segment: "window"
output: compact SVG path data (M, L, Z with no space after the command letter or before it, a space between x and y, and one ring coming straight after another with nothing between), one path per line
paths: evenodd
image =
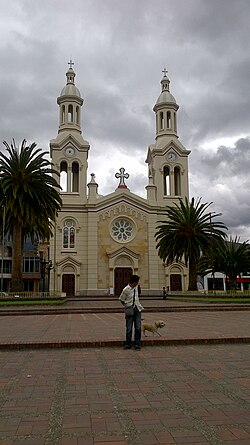
M76 110L76 122L79 126L80 120L80 116L79 118L80 114L79 108L77 105Z
M64 125L65 121L65 105L63 105L62 108L62 115L61 120Z
M180 169L179 167L175 167L174 170L174 187L176 197L181 195L181 176Z
M63 248L74 248L75 246L75 223L72 219L68 219L64 221L63 234Z
M171 113L169 110L167 113L167 127L168 129L171 128Z
M5 274L11 274L12 272L12 261L10 260L5 260L4 258L3 263L3 272L2 270L2 260L0 260L0 268L2 274L2 272Z
M25 280L23 281L24 285L24 291L27 292L33 292L34 290L34 282L31 280Z
M60 165L60 185L62 189L61 191L63 192L67 192L68 187L67 186L68 168L67 162L66 161L62 161Z
M23 272L26 273L40 273L40 258L36 257L24 257L23 260Z
M71 188L72 192L79 192L79 166L78 162L73 162L72 164L72 168L71 181L72 179Z
M73 105L70 104L68 107L68 122L73 123Z
M114 221L111 227L111 234L114 239L119 242L126 242L130 241L134 233L133 225L132 221L129 220L125 218L119 218Z
M163 185L164 195L170 195L170 175L169 168L168 166L164 166L163 173Z
M163 130L164 128L164 117L163 112L160 112L160 130Z

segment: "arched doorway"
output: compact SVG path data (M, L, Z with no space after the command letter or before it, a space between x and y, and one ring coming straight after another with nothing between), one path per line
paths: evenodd
M119 296L123 289L128 283L128 282L130 278L133 273L133 271L131 267L116 267L114 273L114 292L115 296Z
M173 291L182 291L182 278L181 274L171 274L170 277L170 290Z
M62 292L66 292L66 296L74 296L75 294L75 275L73 274L63 274L62 277Z

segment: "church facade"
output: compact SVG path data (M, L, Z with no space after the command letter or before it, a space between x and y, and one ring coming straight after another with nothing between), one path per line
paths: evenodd
M156 247L155 234L158 221L164 221L166 206L178 202L178 198L188 197L188 156L190 152L179 141L177 129L177 118L178 106L174 97L170 92L170 82L165 69L161 84L161 92L153 108L156 118L155 142L149 146L145 155L148 166L148 183L146 187L146 199L131 192L128 186L128 175L122 166L117 174L117 188L111 193L105 196L98 194L98 185L94 174L88 175L88 157L92 155L90 145L83 137L81 127L81 110L83 102L79 89L75 86L75 73L71 63L66 75L66 84L57 100L59 107L59 125L57 137L50 141L50 151L53 164L60 176L61 192L63 203L54 228L54 234L50 241L50 255L53 265L50 276L50 290L65 292L68 296L105 295L119 295L132 273L137 273L141 278L141 287L144 295L161 295L163 286L167 287L171 290L186 290L188 286L188 271L184 263L172 264L167 267L158 256Z

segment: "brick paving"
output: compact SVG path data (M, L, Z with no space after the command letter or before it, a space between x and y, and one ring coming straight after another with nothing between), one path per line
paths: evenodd
M247 339L250 335L249 311L221 311L207 312L197 312L145 313L148 322L160 318L166 321L166 327L161 330L162 340L186 340L186 344L176 346L168 344L146 346L140 351L123 350L121 346L124 334L124 319L121 313L105 313L41 315L20 315L0 317L0 344L4 347L10 346L8 350L0 349L0 445L217 445L250 445L250 344ZM16 350L10 347L14 344L30 344L30 349ZM242 338L246 343L223 343L223 339ZM207 339L207 344L188 344L190 339ZM221 344L209 344L209 339L221 339ZM70 341L75 342L77 347L63 347ZM104 347L89 347L98 340ZM34 348L39 343L44 345L43 349ZM83 347L85 341L90 342L87 347ZM46 343L56 347L47 348ZM105 339L109 347L105 347ZM62 346L58 350L57 343Z
M125 334L124 323L124 315L120 313L83 313L81 314L62 314L40 315L20 315L0 317L0 349L5 347L10 348L49 346L54 347L67 346L119 346L123 344ZM143 344L151 344L152 340L156 344L163 344L167 345L176 344L214 341L223 342L230 341L234 342L241 341L250 342L250 334L249 311L217 311L207 312L203 311L195 312L174 312L168 313L164 312L148 313L143 314L144 321L153 322L161 319L167 324L164 328L159 330L160 336L147 333L147 337L143 337Z

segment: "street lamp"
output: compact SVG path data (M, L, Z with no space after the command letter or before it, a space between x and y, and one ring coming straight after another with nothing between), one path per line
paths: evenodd
M45 293L45 282L46 274L48 275L47 282L46 291L49 292L49 288L50 272L53 266L52 267L52 262L51 260L47 261L45 259L41 259L41 270L42 288L42 292Z

